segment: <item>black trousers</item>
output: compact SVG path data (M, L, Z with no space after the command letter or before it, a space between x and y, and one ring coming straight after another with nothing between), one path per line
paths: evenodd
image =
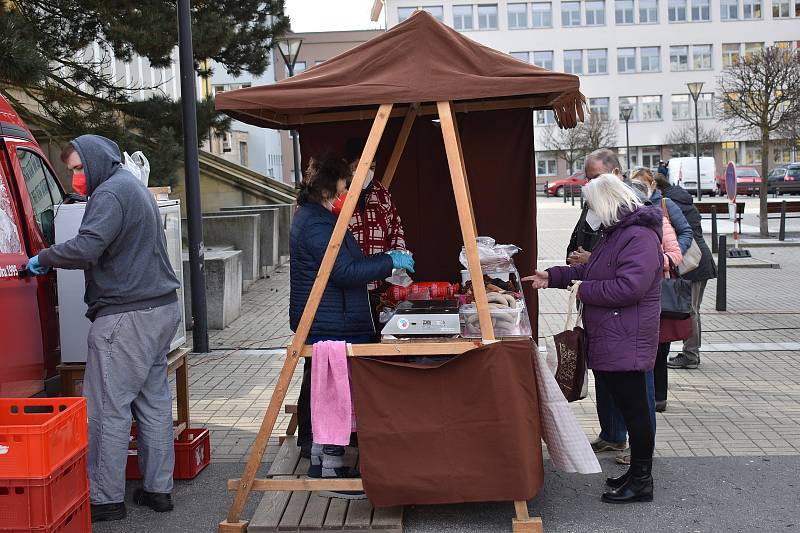
M303 377L298 402L298 437L297 442L298 446L302 446L306 445L310 447L313 439L311 419L310 400L311 358L305 357L303 360Z
M655 400L658 402L667 400L668 386L668 370L667 361L671 343L660 343L658 348L654 371Z
M632 462L647 462L652 461L654 446L654 432L652 426L650 408L648 400L645 372L611 372L594 370L595 379L602 382L602 386L608 390L621 413L628 431Z

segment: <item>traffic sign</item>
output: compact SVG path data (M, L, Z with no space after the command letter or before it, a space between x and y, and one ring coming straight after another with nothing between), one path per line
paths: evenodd
M725 180L726 190L727 196L730 202L735 202L736 200L737 187L736 180L735 164L733 162L729 162L725 171Z

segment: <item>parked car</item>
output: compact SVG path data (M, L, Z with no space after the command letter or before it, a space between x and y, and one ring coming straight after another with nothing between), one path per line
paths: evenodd
M60 355L55 271L35 277L21 275L29 259L54 242L54 221L57 208L64 198L64 192L49 161L28 128L7 101L0 95L0 318L0 337L2 344L2 356L0 360L0 397L25 397L40 393L45 387L44 381L55 377Z
M692 194L696 194L698 178L697 175L697 158L693 157L680 157L676 158L671 158L668 163L668 167L669 173L668 177L671 184L681 186ZM716 171L716 164L713 157L700 157L700 188L703 193L711 194L715 193L717 188Z
M737 195L758 195L759 193L762 181L761 176L757 169L751 166L737 166L736 171Z
M562 179L558 179L552 182L547 182L544 186L546 196L562 196L566 193L571 190L572 194L577 195L580 193L580 188L587 183L584 171L581 170L574 173L567 178Z
M788 169L788 165L780 165L773 168L770 172L767 177L768 183L768 192L776 192L780 186L784 181L787 174Z
M800 193L800 163L790 163L787 168L782 182L776 184L776 192L781 193L793 193L795 194Z

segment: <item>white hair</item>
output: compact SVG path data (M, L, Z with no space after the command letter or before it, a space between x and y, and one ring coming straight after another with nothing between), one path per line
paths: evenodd
M601 175L587 183L582 189L582 193L588 205L598 216L603 226L610 227L620 220L620 212L624 210L633 211L644 205L632 188L627 185L617 176L608 173Z

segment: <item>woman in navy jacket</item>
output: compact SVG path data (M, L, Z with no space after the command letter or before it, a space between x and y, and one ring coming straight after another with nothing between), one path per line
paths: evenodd
M324 157L310 164L297 198L298 207L293 219L290 236L290 328L296 331L334 229L351 172L342 158ZM347 230L310 330L306 345L325 340L338 340L356 344L372 342L376 331L370 308L367 286L370 282L390 276L393 268L404 268L413 273L413 261L410 255L395 251L364 257L353 235ZM298 444L306 457L310 452L312 438L310 414L310 358L304 360L304 375L298 405Z

